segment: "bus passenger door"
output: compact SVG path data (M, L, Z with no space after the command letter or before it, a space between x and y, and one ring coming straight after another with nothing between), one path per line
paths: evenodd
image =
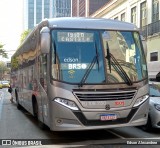
M41 98L40 103L42 116L40 118L41 121L45 123L47 123L48 119L48 104L47 89L47 56L46 54L42 54L40 57L40 75L39 79L40 85L40 92Z

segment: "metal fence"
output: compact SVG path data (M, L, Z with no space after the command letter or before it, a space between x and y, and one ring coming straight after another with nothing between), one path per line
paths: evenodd
M146 37L150 36L156 33L159 33L160 31L160 19L159 21L149 24L141 28L140 29L142 33L143 36Z

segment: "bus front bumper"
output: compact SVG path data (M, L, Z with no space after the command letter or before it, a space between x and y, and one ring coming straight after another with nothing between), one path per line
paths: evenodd
M55 102L52 102L52 112L54 112L51 117L51 122L50 129L53 131L71 131L86 130L105 129L120 127L131 126L136 126L145 125L147 121L148 115L148 109L149 99L148 99L139 106L135 108L129 109L117 110L117 112L121 118L116 118L118 119L114 120L101 121L99 115L105 113L105 111L89 110L85 111L77 110L79 111L74 111L62 105Z

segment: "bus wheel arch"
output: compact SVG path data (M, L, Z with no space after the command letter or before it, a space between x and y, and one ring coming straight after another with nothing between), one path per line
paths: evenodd
M39 112L38 103L35 95L33 95L32 98L33 112L33 114L35 118L38 122L38 126L42 129L44 129L42 130L46 129L46 125L42 122L39 120Z

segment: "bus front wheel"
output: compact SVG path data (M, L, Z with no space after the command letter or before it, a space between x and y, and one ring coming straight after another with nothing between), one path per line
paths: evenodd
M37 101L33 101L33 105L34 109L33 107L34 116L38 122L38 127L39 125L40 129L44 129L42 130L46 129L46 125L42 122L39 120L39 111Z

